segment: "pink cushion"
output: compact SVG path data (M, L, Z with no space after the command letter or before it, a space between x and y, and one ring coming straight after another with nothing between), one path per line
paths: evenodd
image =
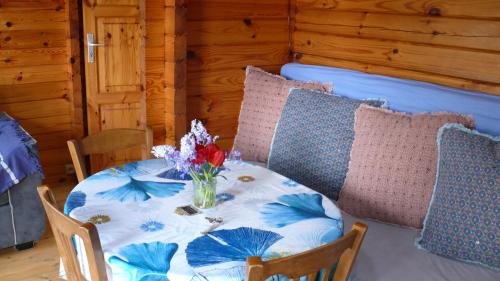
M436 174L436 164L438 155L436 138L439 128L447 123L460 123L471 129L474 125L473 118L452 113L427 113L412 115L361 105L356 113L354 126L355 138L352 147L348 173L340 194L339 204L347 212L356 216L371 218L386 222L417 228L421 228L432 195Z
M287 80L280 76L268 73L256 67L248 66L246 72L244 96L240 113L238 128L234 143L233 149L240 151L244 160L250 161L267 162L270 147L275 128L288 97L290 88L296 88L315 89L329 92L333 89L331 84L326 85L318 83L311 83Z

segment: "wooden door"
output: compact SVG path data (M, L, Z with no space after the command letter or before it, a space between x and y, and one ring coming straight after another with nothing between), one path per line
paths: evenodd
M88 126L89 136L103 130L115 128L129 128L144 129L146 125L145 80L145 38L145 7L144 0L83 0L83 7L85 51L86 94ZM94 172L106 167L140 159L142 154L139 147L102 155L91 156L91 171ZM94 58L89 54L90 42L89 33L93 35L95 44L103 44L103 46L94 46Z

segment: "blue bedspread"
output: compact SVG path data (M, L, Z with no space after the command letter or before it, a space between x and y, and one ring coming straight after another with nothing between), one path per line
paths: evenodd
M500 96L490 95L477 92L467 91L430 83L371 74L340 68L290 63L284 65L281 70L281 75L289 79L304 81L318 81L324 83L333 83L333 93L342 96L358 99L384 99L388 101L389 108L394 110L413 113L424 112L455 112L473 116L476 122L476 130L495 136L500 136Z
M37 143L35 141L30 135L26 133L18 123L5 113L0 112L0 195L14 185L18 183L26 177L38 173L43 174L38 157L31 147Z

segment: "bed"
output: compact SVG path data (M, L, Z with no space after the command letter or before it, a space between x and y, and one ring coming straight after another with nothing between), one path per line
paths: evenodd
M410 113L444 111L457 112L471 115L475 118L477 131L493 135L500 135L500 96L489 95L475 92L470 92L423 82L393 78L385 76L368 74L360 72L338 68L291 63L283 66L281 70L282 76L292 80L308 81L333 82L333 94L359 99L385 99L391 109ZM345 229L350 229L350 225L355 221L362 221L370 226L364 241L351 277L353 281L369 280L374 281L399 281L444 280L463 281L476 280L487 281L500 280L500 273L483 267L462 262L443 257L420 250L415 247L415 239L421 231L354 217L344 213L345 223Z

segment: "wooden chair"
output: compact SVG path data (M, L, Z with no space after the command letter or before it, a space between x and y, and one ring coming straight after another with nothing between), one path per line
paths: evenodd
M332 281L347 281L351 271L363 239L367 230L367 225L358 222L353 225L352 230L341 238L329 244L295 255L263 262L260 257L249 257L247 260L247 281L265 281L268 277L280 274L286 276L294 281L299 281L301 276L307 276L307 281L315 281L322 270L322 276L321 281L325 281L329 280L332 268L336 265L335 274Z
M82 274L74 246L73 241L73 235L77 235L83 242L87 257L90 275L92 281L108 281L107 276L104 257L101 246L98 233L96 227L91 223L82 223L63 214L57 207L55 198L53 194L47 186L39 186L38 192L49 220L53 234L55 238L58 250L61 256L68 281L81 281L86 280Z
M142 159L146 159L150 152L153 144L153 134L152 129L148 127L146 130L130 129L113 129L105 130L94 135L86 137L80 140L71 140L67 141L68 146L72 160L77 176L79 182L83 181L88 175L84 160L84 156L94 154L102 154L122 149L130 148L136 146L143 145Z

